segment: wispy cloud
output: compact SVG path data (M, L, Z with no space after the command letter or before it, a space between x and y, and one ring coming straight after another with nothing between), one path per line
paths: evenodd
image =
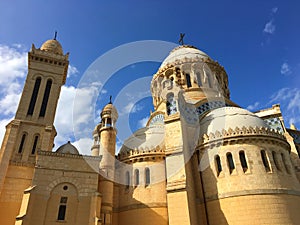
M75 66L69 65L68 67L68 71L67 75L68 79L70 76L78 74L79 72L77 68Z
M273 20L269 20L271 21L268 21L265 25L263 32L265 33L272 34L275 32L276 27L273 22Z
M143 110L144 106L140 104L136 104L133 102L129 102L125 107L124 106L122 110L121 108L120 115L122 115L132 113L136 113L142 110Z
M285 62L285 64L284 62L281 66L281 71L280 69L281 74L286 75L287 75L291 74L291 70L289 64Z
M299 118L300 112L300 88L282 88L272 95L268 104L280 103L284 118L287 126L292 123L296 124L298 128L300 124L300 116Z
M272 11L273 14L277 13L278 9L278 7L274 7L273 6Z
M261 104L257 101L257 102L254 103L254 104L247 106L247 109L251 111L257 110L259 105Z

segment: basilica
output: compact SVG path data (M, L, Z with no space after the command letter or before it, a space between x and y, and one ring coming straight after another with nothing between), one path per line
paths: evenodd
M285 126L279 104L256 112L250 112L231 100L227 74L223 66L194 46L180 45L172 50L162 63L152 79L150 86L154 108L145 127L138 130L124 141L120 151L116 154L116 143L118 110L111 101L101 110L101 120L91 132L93 144L89 155L82 155L69 141L53 152L54 139L57 133L53 124L62 85L65 84L69 61L60 43L55 39L44 42L40 48L33 45L28 54L28 73L17 111L13 120L7 124L0 152L0 225L196 225L245 225L276 224L280 225L299 224L300 194L300 131L293 125L289 128Z

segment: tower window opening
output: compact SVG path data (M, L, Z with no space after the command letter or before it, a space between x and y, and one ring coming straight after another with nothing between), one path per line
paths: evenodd
M278 159L277 155L275 151L272 151L272 154L276 169L279 171L281 171L280 165Z
M42 117L44 117L46 112L47 104L49 99L52 83L51 79L50 81L49 79L46 84L46 86L43 98L41 107L39 116Z
M287 160L284 154L282 152L281 154L282 160L286 170L289 175L290 173L290 172L289 168L287 164Z
M218 154L215 158L215 161L217 172L218 177L219 175L222 171L222 167L221 162L219 155Z
M150 185L150 170L151 169L147 168L145 170L145 184L146 186Z
M34 110L38 94L41 82L41 78L39 77L38 77L35 82L35 83L32 94L29 106L27 113L27 115L33 115Z
M140 170L136 169L134 175L135 173L135 186L138 186L139 184L139 171Z
M174 97L174 94L173 93L169 93L167 96L167 104L166 102L167 108L167 114L170 115L175 114L177 112L176 101Z
M21 140L18 151L18 153L22 153L25 141L26 137L26 134L23 134Z
M239 154L239 156L241 164L242 167L244 172L246 172L248 169L247 161L245 156L245 152L244 151L240 151Z
M270 172L271 171L268 159L267 160L267 156L265 150L261 150L261 156L263 164L265 168L266 172Z
M192 87L190 74L185 74L186 78L186 83L188 88L191 87Z
M67 204L66 206L67 202L67 199L69 198L65 197L61 197L60 202L58 213L57 220L64 221L65 219Z
M39 136L37 134L34 139L34 142L32 148L31 154L35 154L38 141Z
M126 189L128 189L130 185L130 175L128 171L127 171L125 175L125 177Z
M226 157L227 155L227 161L230 173L231 174L235 168L235 167L232 155L231 153L227 153Z

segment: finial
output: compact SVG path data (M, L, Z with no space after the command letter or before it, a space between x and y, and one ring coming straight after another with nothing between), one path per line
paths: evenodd
M185 35L185 33L180 33L180 37L179 42L180 45L184 45L184 43L183 39Z
M56 40L57 36L57 31L55 31L54 39L52 40Z
M110 95L110 99L109 104L112 104L112 95Z

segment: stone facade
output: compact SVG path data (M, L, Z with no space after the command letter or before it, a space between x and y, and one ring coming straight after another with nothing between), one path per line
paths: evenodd
M61 87L65 82L68 65L68 54L64 55L60 43L56 40L48 40L38 49L33 45L28 57L28 73L23 92L15 118L7 126L0 153L0 225L55 225L59 224L86 225L179 225L266 224L297 224L300 219L300 177L299 142L300 132L293 125L290 129L286 128L278 105L253 113L243 109L230 100L227 74L224 68L205 53L192 46L180 46L171 51L154 76L151 85L154 109L146 126L136 132L124 142L120 152L115 155L118 113L111 101L101 111L101 122L96 125L92 135L94 142L91 148L91 156L80 155L77 149L70 143L61 146L56 152L51 152L56 132L53 122Z

